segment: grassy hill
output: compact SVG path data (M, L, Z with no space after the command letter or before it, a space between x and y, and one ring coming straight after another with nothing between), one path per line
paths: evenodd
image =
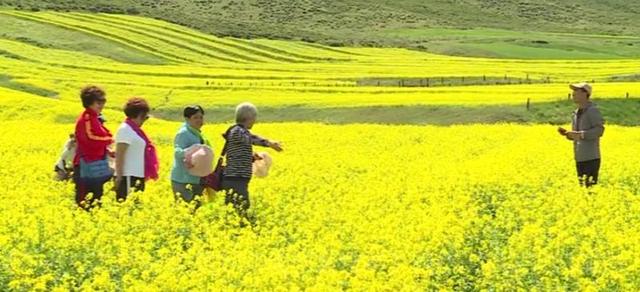
M377 48L333 47L306 42L212 36L193 29L146 17L98 13L29 12L12 10L0 10L0 88L76 103L78 90L87 84L99 84L109 91L109 109L118 110L127 98L134 95L148 98L154 106L155 116L170 120L181 120L180 111L186 104L199 103L210 113L209 121L230 121L234 104L248 100L260 105L262 121L313 121L331 123L453 124L515 122L534 123L564 123L573 106L567 99L568 83L587 80L595 83L595 96L611 124L637 125L638 101L640 94L640 60L529 60L453 57L397 48ZM485 30L485 34L501 35L499 30ZM532 105L528 111L525 105L529 100ZM61 120L73 119L62 114Z
M0 0L0 6L26 10L45 10L82 11L134 14L165 20L216 35L237 37L304 40L336 46L397 46L448 54L469 56L527 58L589 58L593 59L640 57L640 38L619 36L640 36L640 2L620 0L599 1L591 0L560 1L556 0L530 1L514 0L494 1L467 0L457 1L437 0L375 1L353 0L330 1L292 0L179 0L175 1L87 0L74 1L58 0Z

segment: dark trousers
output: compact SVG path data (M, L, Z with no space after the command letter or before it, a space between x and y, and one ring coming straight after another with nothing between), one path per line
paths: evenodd
M90 209L99 203L103 195L104 191L103 187L105 182L94 182L86 181L80 178L80 173L79 166L74 166L73 178L75 186L75 199L78 206L87 210Z
M596 185L598 181L598 177L601 161L600 159L591 160L580 162L576 162L577 173L579 178L580 184L583 186L589 187L593 185Z
M128 195L132 192L141 192L145 190L145 179L137 177L130 176L126 176L122 178L120 184L116 188L116 197L118 201L125 201Z
M247 211L250 207L250 203L249 194L248 188L250 180L249 178L229 177L224 177L222 181L222 188L226 193L225 204L233 204L235 208L239 215L246 218L247 216Z
M176 200L181 199L188 203L192 201L203 194L204 186L200 184L196 184L180 183L172 181L172 189L176 198Z

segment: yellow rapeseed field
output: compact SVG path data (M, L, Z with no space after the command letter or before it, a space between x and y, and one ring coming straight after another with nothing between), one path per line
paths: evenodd
M224 206L222 196L215 196L194 214L191 206L174 202L168 176L172 155L171 140L180 124L153 119L144 128L158 145L161 159L161 179L123 204L116 202L114 192L106 192L103 207L89 213L75 207L72 184L52 181L52 166L68 132L72 131L73 122L64 116L78 114L81 106L4 90L0 108L0 186L0 255L0 290L101 290L160 291L248 289L265 290L460 290L471 289L510 290L634 290L640 287L640 197L640 159L635 154L640 138L639 129L609 126L602 142L603 162L601 185L588 191L577 186L569 142L557 135L553 126L489 125L438 127L427 126L329 125L303 123L258 124L254 132L282 140L287 151L272 154L275 162L270 177L252 182L252 211L258 219L256 228L240 228L234 212ZM219 135L227 125L207 124L204 129L219 151L222 142ZM108 127L114 131L124 114L107 110Z
M640 129L607 124L602 142L602 167L599 185L588 190L578 187L571 143L556 133L556 126L503 124L436 127L432 126L354 124L336 125L297 122L256 124L254 132L283 142L284 153L269 152L275 162L268 177L251 181L252 211L257 225L245 228L220 194L210 194L201 208L175 201L169 182L173 138L181 123L152 117L143 128L158 147L161 167L160 179L122 203L117 203L109 182L102 207L86 212L75 205L73 184L53 181L53 165L82 108L77 93L86 84L100 84L108 92L107 126L113 133L125 116L118 110L129 96L144 96L158 112L177 113L185 104L198 103L206 108L227 108L241 101L251 101L260 107L308 106L313 108L382 105L478 105L566 100L569 81L595 81L596 98L616 98L640 95L640 84L632 79L640 67L640 60L517 60L452 57L394 48L337 48L295 41L251 40L215 37L166 22L134 16L0 10L0 15L21 23L35 23L103 39L161 64L129 63L85 52L58 49L0 36L0 291L219 291L234 290L317 291L350 290L415 291L433 290L538 291L636 291L640 289L640 161ZM401 83L412 78L432 82L429 87L357 86L360 80L390 80ZM219 154L226 124L206 124L203 129ZM444 82L486 78L510 82L506 85L476 84L446 86Z

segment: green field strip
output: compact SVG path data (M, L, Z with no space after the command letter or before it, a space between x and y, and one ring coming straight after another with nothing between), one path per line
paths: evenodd
M344 50L338 48L330 47L318 44L312 43L306 43L306 45L319 49L326 50L332 52L338 53L351 55L358 56L367 56L367 54L358 53Z
M137 17L135 16L128 16L113 14L101 14L110 18L117 18L135 23L138 23L144 25L150 25L175 32L181 34L189 35L197 38L201 38L207 41L216 42L225 45L233 46L239 49L248 50L252 50L252 41L246 42L242 41L240 45L229 42L241 40L236 38L220 38L212 36L193 30L184 27L169 23L153 19ZM322 46L322 45L313 44L313 47L319 49L341 54L342 55L362 55L357 53L347 52ZM270 48L280 51L284 54L290 55L289 51ZM302 55L299 57L311 58L316 61L317 57Z
M163 52L151 46L124 38L116 34L96 30L84 25L72 25L67 23L36 16L32 13L12 12L0 11L0 13L8 14L17 17L19 17L30 20L57 26L73 30L77 30L114 41L127 46L137 49L164 59L178 63L191 62L188 60L178 56Z
M338 62L336 61L347 62L351 60L347 58L325 57L318 55L310 55L299 52L293 51L288 47L284 48L280 47L276 47L276 45L269 45L257 42L252 40L248 40L233 38L229 38L228 40L248 46L258 48L262 50L285 55L289 55L298 58L314 62Z
M103 31L121 32L121 35L128 40L133 41L133 39L144 41L146 40L146 44L150 46L155 46L166 49L165 51L170 51L177 55L179 55L191 63L207 63L203 60L203 57L211 58L210 61L238 62L238 60L231 59L226 57L215 55L189 45L177 42L175 40L158 35L155 35L139 29L131 28L130 26L114 24L114 23L97 20L90 18L85 18L74 16L70 14L58 14L51 13L47 14L50 18L61 18L76 24L90 24L94 30Z
M76 30L26 19L7 14L0 14L0 27L5 26L2 30L1 38L16 41L43 48L76 51L107 58L120 62L136 64L162 65L167 63L166 59L145 52L102 37Z
M57 92L44 88L43 88L26 83L22 83L19 78L15 78L15 76L5 75L0 75L0 86L6 88L27 93L44 97L53 98L57 98L58 94Z
M242 44L239 44L227 39L219 38L199 33L193 32L181 27L180 29L171 27L166 25L159 25L141 21L132 20L129 22L148 27L154 27L171 32L175 37L184 39L186 36L190 37L192 41L198 41L201 45L212 46L211 43L221 46L229 47L243 52L247 52L253 55L264 57L268 61L280 61L294 63L302 63L306 61L286 56L277 55L271 52L260 50L253 47ZM124 17L117 15L102 14L111 19L116 18L125 19ZM238 53L234 53L227 50L230 54L236 54L240 56L245 56ZM163 33L160 31L156 30L157 33ZM126 21L130 21L127 18Z
M254 62L262 62L262 60L240 54L209 44L204 44L195 40L183 37L172 33L130 23L123 22L119 20L109 19L106 18L101 15L97 15L92 18L90 22L97 24L112 26L136 34L144 35L153 38L162 40L170 44L190 52L194 52L211 58L233 63ZM74 19L78 19L86 14L64 14L67 16ZM209 51L213 51L220 54L214 54Z
M266 46L272 48L281 48L286 51L298 54L311 56L327 59L331 62L351 62L356 61L361 58L367 58L365 57L339 53L311 46L306 43L298 41L284 41L278 40L258 39L253 40L240 40L260 46Z
M273 49L282 50L293 53L302 55L311 56L333 62L337 61L344 62L350 62L358 60L356 56L347 54L339 53L322 49L316 47L310 46L306 43L298 41L288 41L264 39L243 40L239 39L237 40L245 42L255 45L268 47ZM361 58L363 56L357 56Z

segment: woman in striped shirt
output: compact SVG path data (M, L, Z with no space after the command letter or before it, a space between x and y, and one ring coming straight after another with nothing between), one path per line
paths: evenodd
M247 211L250 205L248 186L252 176L252 164L255 159L262 159L257 155L253 153L253 145L265 147L269 147L279 152L283 150L279 142L272 141L253 134L250 131L257 119L257 109L252 103L242 103L236 107L235 118L236 116L236 124L229 129L224 135L227 143L226 162L226 166L223 173L222 187L227 193L225 204L232 203L240 215L247 218Z

